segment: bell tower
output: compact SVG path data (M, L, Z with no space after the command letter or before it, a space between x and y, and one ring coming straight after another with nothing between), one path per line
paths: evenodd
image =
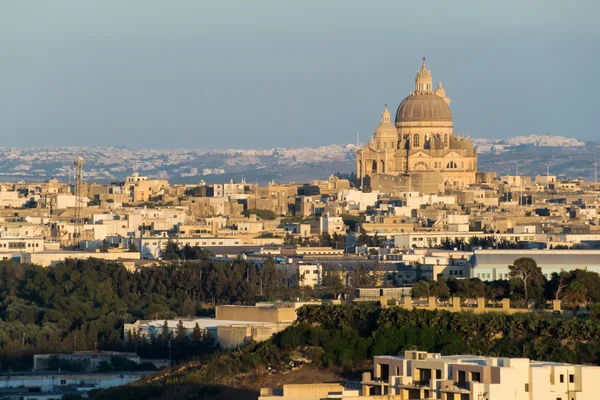
M419 70L415 79L415 93L432 93L432 77L430 71L426 69L425 57L423 57L422 66L420 70Z

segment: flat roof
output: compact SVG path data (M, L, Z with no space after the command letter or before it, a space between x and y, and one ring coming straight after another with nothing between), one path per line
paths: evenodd
M181 320L184 327L188 329L193 329L197 322L201 329L205 329L214 328L219 326L240 325L258 325L277 324L274 322L248 321L238 320L222 320L211 318L183 319L153 320L140 320L138 321L140 325L145 325L149 327L154 327L158 329L162 328L166 320L169 327L176 327Z

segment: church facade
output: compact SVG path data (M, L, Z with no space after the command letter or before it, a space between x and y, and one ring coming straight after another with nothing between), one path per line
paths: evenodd
M423 59L422 68L418 71L415 81L415 91L403 100L397 110L394 123L391 122L391 116L386 107L369 143L356 151L356 165L359 182L367 181L372 189L372 182L380 181L384 178L403 177L410 180L411 176L423 180L434 180L444 186L464 187L475 182L477 169L477 154L469 137L454 135L452 114L449 105L450 101L440 81L434 91L432 87L432 77Z

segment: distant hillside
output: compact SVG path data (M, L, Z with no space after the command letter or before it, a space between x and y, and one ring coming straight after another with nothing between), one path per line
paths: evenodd
M76 156L84 157L84 179L88 182L106 183L121 180L134 172L156 179L166 179L175 184L221 183L245 178L247 182L265 184L271 181L286 182L305 182L317 179L325 179L336 172L345 173L355 172L355 156L356 144L334 144L326 146L297 148L201 150L203 149L128 149L107 147L26 148L20 149L0 148L0 180L11 181L41 181L54 178L67 182L72 171L71 165ZM544 174L550 162L550 173L575 178L594 179L593 164L598 154L598 142L585 143L576 139L547 135L531 135L502 139L473 139L478 151L480 170L496 172L500 175L514 173L519 162L519 173L531 175Z

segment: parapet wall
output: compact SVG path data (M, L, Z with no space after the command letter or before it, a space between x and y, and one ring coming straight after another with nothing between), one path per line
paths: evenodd
M428 297L427 300L415 300L410 296L404 296L400 302L395 305L405 309L445 310L452 312L461 312L465 311L472 312L477 314L493 312L500 312L509 314L529 312L546 313L560 312L562 315L571 316L574 314L572 310L563 310L561 299L552 301L551 308L540 309L535 307L533 302L530 302L526 308L519 308L511 307L510 303L510 299L506 298L498 302L491 302L483 298L476 298L473 303L469 304L458 297L454 297L447 302L441 301L435 297ZM394 303L394 301L386 297L380 297L379 302L383 308L388 307L390 303Z

